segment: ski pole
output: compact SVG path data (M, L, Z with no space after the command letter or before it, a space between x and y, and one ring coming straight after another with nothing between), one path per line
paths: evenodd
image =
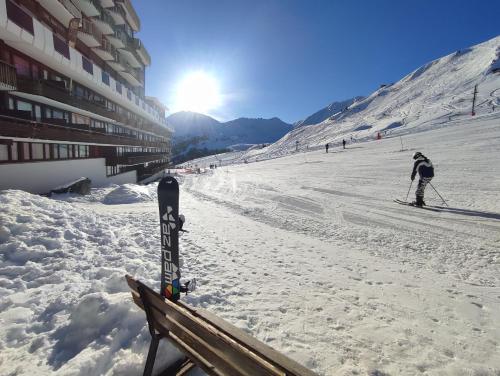
M410 185L410 186L408 190L407 195L405 199L405 203L407 201L409 193L410 192L413 181L412 179Z
M447 203L439 193L433 185L429 182L430 185L438 195L441 199L445 205L449 207L449 205Z

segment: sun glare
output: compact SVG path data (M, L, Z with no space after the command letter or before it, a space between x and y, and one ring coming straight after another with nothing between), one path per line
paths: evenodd
M197 71L189 74L180 82L177 89L176 98L177 106L178 110L199 112L202 113L215 109L220 106L221 98L218 83L214 77L202 71Z

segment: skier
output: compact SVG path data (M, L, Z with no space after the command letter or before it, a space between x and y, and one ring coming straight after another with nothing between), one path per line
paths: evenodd
M415 160L413 170L411 176L411 180L413 181L418 171L419 176L419 180L418 185L416 191L416 200L413 204L416 206L421 207L425 205L424 198L424 192L427 184L431 181L434 176L434 169L431 161L420 152L415 152L413 155L413 159Z
M343 142L343 149L345 149L346 143L345 139L344 138L342 144Z
M329 149L329 145L327 142L325 145L326 152L327 154Z

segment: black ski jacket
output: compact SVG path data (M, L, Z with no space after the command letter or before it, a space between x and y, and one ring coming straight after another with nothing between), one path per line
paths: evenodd
M434 169L431 161L427 158L423 156L421 156L415 161L413 169L411 176L411 180L413 180L418 172L420 177L421 178L433 178L434 176Z

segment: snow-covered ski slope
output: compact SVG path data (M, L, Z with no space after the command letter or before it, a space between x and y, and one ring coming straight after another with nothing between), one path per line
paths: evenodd
M281 139L267 148L241 152L229 153L225 155L200 159L191 163L208 166L212 162L235 163L248 162L287 155L296 150L306 151L324 147L327 142L331 145L340 145L343 139L351 143L351 137L356 141L373 140L380 131L382 137L403 135L435 128L437 122L446 127L450 122L468 117L471 113L474 88L477 84L476 114L486 114L500 110L500 73L490 73L495 69L500 70L500 35L490 40L472 47L457 51L421 66L394 84L380 88L364 99L355 102L345 111L340 112L319 124L296 128Z
M197 277L199 290L182 299L196 306L206 307L322 375L478 375L497 376L500 372L500 151L499 74L486 74L494 62L499 38L447 57L405 78L408 86L437 70L425 85L392 92L399 83L387 88L386 96L373 95L365 108L332 122L309 126L264 149L226 156L226 162L260 162L226 166L204 174L179 176L181 192L180 211L188 218L180 244L182 273L186 278ZM0 191L0 375L140 375L150 341L144 314L132 304L123 275L128 273L159 289L161 265L156 186L125 185L93 190L89 197L61 196L50 199L19 191ZM426 203L442 208L420 209L395 204L393 198L404 199L409 187L413 151L425 153L435 164L436 176L432 183L449 204L446 208L430 185L426 191ZM374 140L374 133L405 117L393 115L376 119L388 97L404 93L403 106L393 107L392 115L407 107L405 125L388 130L382 140ZM478 83L477 116L469 116L474 84ZM357 140L344 150L334 144L352 133ZM167 362L178 353L165 345L159 358ZM446 85L441 96L432 93L438 82ZM351 129L368 124L374 128L354 133ZM327 155L322 147L326 140L334 142ZM457 74L441 81L442 75L451 74L454 61ZM293 152L298 139L300 152ZM415 97L406 105L404 98ZM414 185L408 199L413 199Z
M184 277L198 277L199 290L181 299L214 312L322 375L497 375L500 371L500 205L500 117L489 115L456 122L449 126L405 136L403 152L398 137L350 145L345 151L338 148L327 154L321 150L255 163L219 168L211 173L181 176L181 212L186 215L188 232L180 240L181 265ZM1 294L0 331L0 374L123 375L140 374L147 350L148 338L145 317L131 302L123 276L127 272L159 289L160 271L160 246L155 185L144 187L129 185L94 190L89 197L61 196L55 200L17 191L0 192L0 290ZM425 152L436 166L436 177L432 182L451 207L429 210L402 206L391 201L407 194L414 150ZM428 205L443 206L430 186L425 193ZM168 359L174 354L170 348L159 352Z

